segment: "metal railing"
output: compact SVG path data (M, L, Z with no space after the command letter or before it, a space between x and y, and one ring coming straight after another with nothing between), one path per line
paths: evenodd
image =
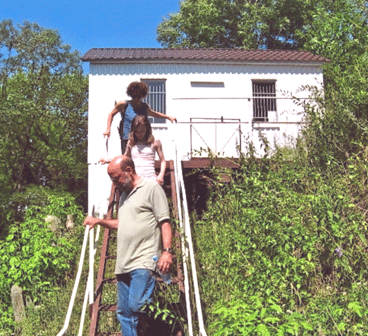
M222 118L190 118L190 150L193 154L193 137L194 131L203 142L207 148L212 148L206 141L194 125L199 124L204 124L208 125L213 124L214 128L214 139L215 143L212 151L215 153L218 153L223 151L233 137L238 133L238 137L239 149L241 152L241 133L242 135L241 126L241 119L236 119L226 118L220 117ZM218 126L223 124L237 124L238 126L227 140L224 146L223 145L219 151L218 149Z

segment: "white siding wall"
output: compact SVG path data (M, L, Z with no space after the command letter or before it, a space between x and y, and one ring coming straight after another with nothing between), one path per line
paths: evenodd
M95 163L102 157L120 155L120 144L117 128L121 116L114 117L107 155L106 150L106 142L102 135L106 128L108 113L113 109L115 101L127 99L126 88L130 82L145 79L166 79L166 98L167 114L176 117L179 123L175 125L167 124L154 126L154 135L162 141L166 159L173 159L172 137L176 139L180 155L187 157L191 149L189 118L223 118L239 119L242 133L241 140L239 140L239 123L227 124L193 124L192 129L192 149L209 146L214 150L220 151L227 156L237 156L236 146L240 142L243 150L247 139L252 140L258 149L260 149L259 132L263 133L272 145L275 141L282 145L297 135L300 126L298 123L302 120L301 109L289 98L293 96L307 97L308 92L299 92L301 86L306 84L321 86L323 81L322 70L318 66L288 65L270 65L172 64L91 64L89 80L89 140L88 159L90 163ZM277 95L277 122L256 124L252 126L252 80L275 80ZM90 165L89 185L90 205L96 202L91 195L108 195L110 186L105 167ZM193 86L191 82L210 82L223 83L223 87L203 87Z

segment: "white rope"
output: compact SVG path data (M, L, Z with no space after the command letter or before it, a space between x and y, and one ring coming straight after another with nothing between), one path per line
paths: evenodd
M195 297L199 327L200 335L207 336L204 326L204 323L199 290L197 274L196 270L195 257L192 239L191 234L191 230L190 226L188 208L185 187L181 165L178 165L178 177L180 182L182 194L184 213L184 221L185 233L187 240L189 250L191 265L192 274Z
M181 234L181 242L183 262L184 280L184 287L186 306L189 336L193 336L193 331L192 318L190 298L189 288L189 282L187 262L188 258L188 251L185 243L185 239L183 234ZM180 228L182 232L184 232L184 228L182 214L181 203L181 199L179 186L179 182L177 177L179 173L178 172L178 156L176 144L174 142L175 152L174 168L175 174L175 180L177 199L177 203L179 222Z
M88 276L87 284L84 297L83 305L81 313L81 316L79 329L78 336L82 336L83 331L84 323L86 312L88 298L89 290L88 291L90 280L90 276Z
M88 284L87 282L87 286L89 293L89 305L93 304L94 300L94 292L93 288L94 280L94 228L92 228L89 235L90 239L89 240L90 244L89 249L89 273L88 277L90 280Z
M89 272L86 289L85 292L83 305L81 313L80 324L78 335L78 336L82 336L84 323L86 312L87 304L87 300L89 296L89 293L91 293L91 287L92 289L92 296L93 294L93 286L90 285L91 281L91 278L93 281L93 271L92 274L92 279L91 277L91 273ZM92 254L93 256L93 261L97 250L97 243L99 238L100 232L100 226L98 226L96 231L96 237L94 241L94 246ZM92 268L93 270L93 266L92 264Z
M196 306L200 335L207 336L204 326L203 314L202 311L200 297L198 282L196 270L194 249L191 234L191 230L189 220L188 206L182 169L182 162L179 160L177 148L175 141L175 135L179 133L177 131L173 133L173 139L175 154L175 158L174 162L175 166L175 179L177 191L179 221L183 234L181 235L182 243L183 265L184 271L185 293L187 310L188 320L188 331L190 336L193 335L193 331L191 311L191 305L189 289L189 278L187 266L188 254L188 246L189 248L190 260L191 264L193 284L194 288ZM183 207L184 213L184 226L183 223L183 216L181 212L181 207Z
M62 336L67 331L69 324L72 311L80 279L82 271L83 264L86 248L88 235L89 233L89 226L86 226L84 236L81 253L78 270L74 286L67 313L64 325L62 329L57 335L58 336Z
M71 315L74 305L74 303L79 284L83 266L86 249L87 246L88 234L90 238L90 248L89 250L90 254L90 268L85 294L81 317L80 327L78 336L81 336L83 328L84 323L84 319L88 294L92 293L89 297L93 296L93 270L94 264L91 260L94 261L94 256L96 252L97 248L97 243L100 233L100 226L97 227L96 238L94 238L94 229L89 230L89 226L86 226L84 236L79 263L78 270L72 294L69 304L67 313L63 328L58 334L57 336L61 336L65 334L69 326Z

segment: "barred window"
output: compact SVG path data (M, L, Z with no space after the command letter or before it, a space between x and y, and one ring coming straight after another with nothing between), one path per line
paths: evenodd
M252 80L253 102L253 120L258 121L268 121L268 111L276 111L276 96L275 81L262 81Z
M150 106L152 110L165 114L166 114L166 80L156 79L146 79L141 81L148 85L149 90L147 95L144 100ZM167 119L149 117L150 123L165 123Z

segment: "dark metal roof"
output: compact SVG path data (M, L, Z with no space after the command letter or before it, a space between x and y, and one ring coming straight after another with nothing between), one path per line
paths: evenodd
M154 48L92 48L82 58L83 61L93 62L96 61L114 61L119 62L140 60L149 61L192 61L196 60L203 61L239 61L268 62L284 62L288 61L297 62L325 62L329 59L311 53L306 51L280 50L262 50L230 49L176 49Z

